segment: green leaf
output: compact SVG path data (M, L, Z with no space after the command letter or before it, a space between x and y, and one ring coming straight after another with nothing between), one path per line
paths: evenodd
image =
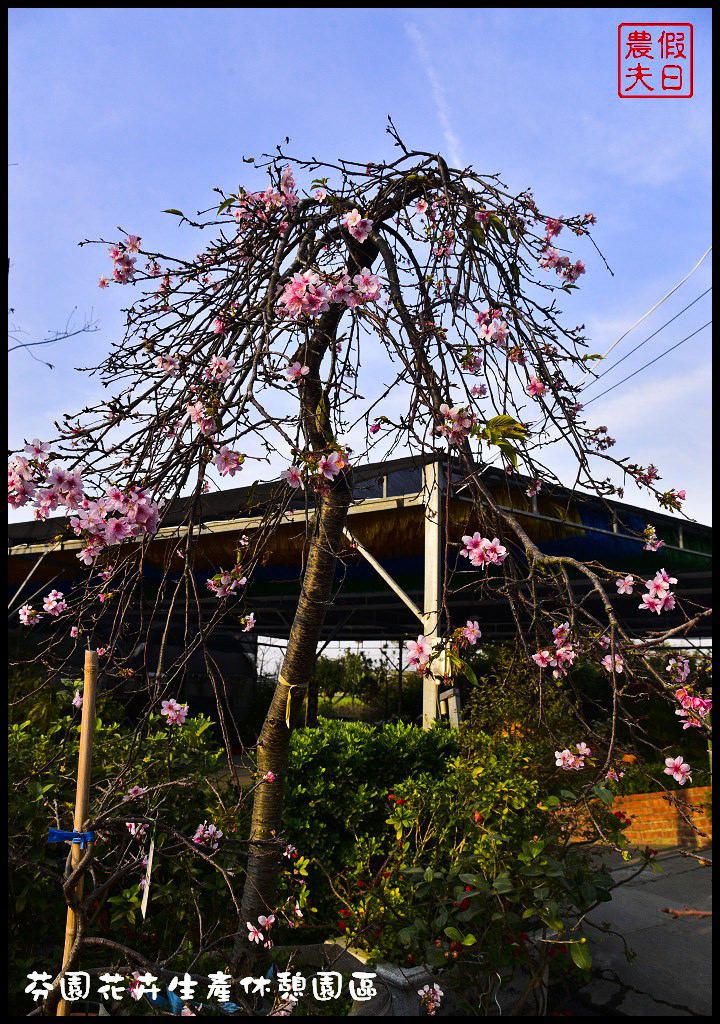
M445 935L452 940L458 942L463 942L463 936L461 932L455 927L449 926L444 929Z
M492 225L506 243L508 240L508 232L504 223L496 216L491 214L488 223Z
M584 940L580 942L575 942L570 945L570 953L575 965L584 970L589 970L592 963L592 957L586 942Z
M172 208L161 211L163 212L177 216L184 217L182 211Z
M235 201L235 197L231 197L227 198L224 202L220 204L217 211L218 215L219 215L232 206Z

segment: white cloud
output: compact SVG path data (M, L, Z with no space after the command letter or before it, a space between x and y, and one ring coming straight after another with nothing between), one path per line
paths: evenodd
M405 29L412 41L416 52L430 85L438 119L442 127L444 136L448 149L448 154L453 165L460 167L464 166L461 143L450 122L449 109L443 87L431 62L422 35L414 23L410 22L405 24Z

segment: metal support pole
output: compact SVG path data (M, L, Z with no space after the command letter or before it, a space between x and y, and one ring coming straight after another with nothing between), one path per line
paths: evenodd
M403 671L402 663L403 655L403 642L401 638L398 642L398 719L401 719L402 715L402 693Z
M431 645L437 640L440 611L440 587L441 583L440 562L440 528L441 520L440 507L439 466L437 460L423 466L425 506L424 551L424 633ZM437 686L432 675L423 678L423 728L428 729L438 714L438 703Z

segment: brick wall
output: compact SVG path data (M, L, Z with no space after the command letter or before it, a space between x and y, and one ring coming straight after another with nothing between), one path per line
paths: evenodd
M634 844L646 843L654 847L660 846L683 845L695 848L711 845L712 837L712 823L707 804L712 792L712 786L674 790L672 803L663 793L636 794L615 798L610 809L614 812L621 811L632 820L632 825L625 830L626 837ZM684 819L683 814L705 835L699 835Z

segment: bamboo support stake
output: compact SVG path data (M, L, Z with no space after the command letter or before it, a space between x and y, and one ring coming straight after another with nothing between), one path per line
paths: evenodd
M92 746L95 717L96 689L98 670L98 652L87 650L85 654L83 698L74 822L73 831L82 831L87 818L88 813L92 758ZM76 919L74 911L68 907L62 968L66 969L74 943L76 931ZM71 847L71 869L75 870L87 850L81 850L80 844L74 842ZM84 884L84 876L77 881L74 895L77 900L82 899ZM56 1015L62 1016L68 1015L67 1001L60 999Z

